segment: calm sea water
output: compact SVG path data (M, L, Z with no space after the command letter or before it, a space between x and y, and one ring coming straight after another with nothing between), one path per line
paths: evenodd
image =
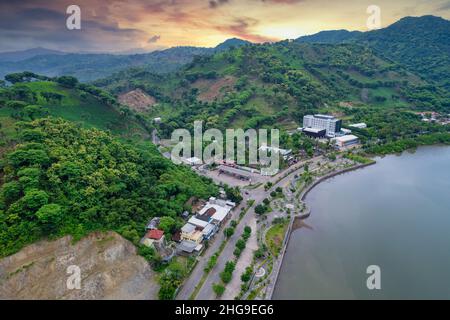
M378 160L376 165L339 176L321 184L311 191L306 200L312 211L312 216L304 221L311 227L293 231L274 295L275 299L450 299L450 147L423 147L412 153L405 153L400 156L388 156ZM381 290L367 290L366 281L369 276L366 272L369 265L378 265L381 269Z

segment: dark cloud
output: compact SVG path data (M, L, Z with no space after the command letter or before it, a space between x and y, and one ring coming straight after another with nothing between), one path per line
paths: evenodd
M222 5L229 3L229 0L210 0L209 3L209 7L214 9L215 8L216 8Z
M123 48L131 48L136 46L136 42L140 40L148 37L145 32L137 29L127 28L121 28L117 21L105 19L95 19L95 17L87 15L83 15L84 11L82 9L81 30L68 30L66 26L66 20L69 16L66 12L66 6L61 10L42 8L26 8L20 9L15 7L11 7L7 14L3 11L0 12L0 51L19 50L34 47L44 47L66 51L114 51ZM4 8L5 4L2 2L0 8Z
M150 43L155 43L161 39L161 36L160 35L157 35L150 37L147 42Z
M274 41L278 39L275 39L255 34L250 31L253 27L257 26L260 22L259 20L253 18L244 17L240 18L235 18L232 24L224 25L216 27L219 31L225 32L233 36L253 42L258 42L258 43Z
M304 0L256 0L256 1L268 3L281 4L295 4L306 1ZM230 3L230 1L228 0L210 0L209 3L210 8L216 8L222 5Z
M259 1L267 3L284 4L296 4L301 2L305 2L307 0L261 0Z

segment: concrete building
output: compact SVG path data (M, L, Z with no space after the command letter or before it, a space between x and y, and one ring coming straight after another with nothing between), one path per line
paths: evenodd
M349 129L342 128L341 131L342 134L344 135L348 135L352 133L353 132Z
M301 129L303 130L301 131L306 135L313 138L321 138L325 137L326 133L326 129L308 128Z
M199 211L198 216L206 216L210 218L209 222L216 225L221 225L223 221L229 218L231 210L236 205L234 202L218 199L211 197L204 207Z
M148 247L155 247L156 244L163 245L164 243L164 231L156 229L149 229L143 239L141 239L141 244L143 244Z
M195 225L188 223L182 227L181 232L181 241L189 241L194 243L199 244L201 243L203 239L203 235L202 231L198 229Z
M200 209L196 215L190 218L186 224L181 228L180 241L181 241L177 248L178 248L178 252L191 253L195 251L199 252L202 247L202 241L211 239L217 232L224 221L230 217L230 212L236 205L234 202L213 197L212 196L202 209Z
M209 222L202 219L198 219L197 217L192 217L188 220L188 224L194 225L196 227L202 229L206 227Z
M239 179L248 181L251 180L251 174L241 169L240 169L233 167L222 165L221 164L218 168L219 172L227 175L235 177Z
M183 240L177 247L177 250L179 254L187 254L189 255L195 252L198 253L202 250L203 246L203 245L187 240Z
M202 231L203 239L206 240L210 240L218 230L218 226L213 224L208 224Z
M278 153L283 156L284 159L288 159L287 158L292 152L292 150L288 149L283 149L274 147L270 147L266 145L262 145L259 149L261 151L265 151L273 153Z
M160 221L160 218L159 217L155 217L151 219L148 223L146 227L147 230L157 229L159 225Z
M335 138L334 140L337 147L340 148L344 148L355 145L359 143L359 139L357 136L351 135L346 135L344 136Z
M342 124L342 120L338 119L333 116L327 115L315 114L317 115L308 115L304 116L303 121L303 129L309 128L318 129L325 129L327 137L335 137L336 133L340 132Z

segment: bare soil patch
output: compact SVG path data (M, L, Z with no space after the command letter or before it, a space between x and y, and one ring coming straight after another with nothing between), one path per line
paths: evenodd
M146 93L140 89L136 89L120 95L119 94L118 99L120 103L126 105L132 109L139 112L143 112L148 110L156 103L156 99Z
M200 101L207 102L211 102L215 100L224 96L227 91L232 90L236 82L236 78L230 76L226 76L226 77L218 79L211 80L207 79L201 79L196 81L193 85L193 87L199 89L199 93L198 98Z

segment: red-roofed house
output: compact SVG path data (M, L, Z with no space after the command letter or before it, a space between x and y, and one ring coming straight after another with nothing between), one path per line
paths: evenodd
M160 241L164 235L164 231L157 229L153 229L148 231L146 237L150 239L157 240L155 241Z
M141 243L149 247L155 246L155 242L157 244L164 244L164 231L157 229L153 229L147 231L146 235L142 238Z

